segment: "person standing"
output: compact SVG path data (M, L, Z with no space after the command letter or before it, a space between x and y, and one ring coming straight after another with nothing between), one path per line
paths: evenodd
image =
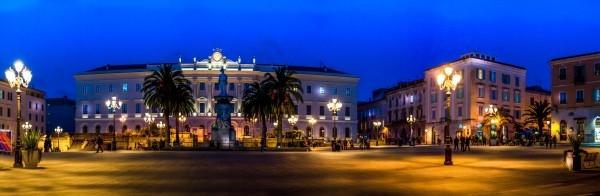
M102 137L100 136L98 136L96 140L97 150L96 148L96 153L102 152L103 154L103 148L102 146L104 142L103 141Z
M552 138L552 143L554 148L556 148L557 142L557 138L555 134Z
M544 137L544 141L546 149L550 148L550 138L548 134L545 134Z
M458 151L459 141L458 137L456 135L453 142L454 146L454 151Z
M470 144L471 140L470 137L466 137L465 140L465 147L467 151L470 151Z
M465 150L465 137L463 136L460 137L460 141L461 149L460 150L464 152Z

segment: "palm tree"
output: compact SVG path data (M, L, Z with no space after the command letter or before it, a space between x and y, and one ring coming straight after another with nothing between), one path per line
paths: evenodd
M529 124L529 123L537 125L540 132L541 133L543 129L544 124L544 120L545 121L549 119L552 112L552 108L550 103L546 100L542 101L541 100L537 101L534 101L528 108L525 112L524 115L525 119L525 123Z
M176 104L179 98L176 95L182 86L189 86L189 81L184 76L181 70L176 70L171 64L162 64L158 70L154 70L151 75L145 76L144 83L142 90L144 94L143 98L146 106L152 108L156 108L162 112L165 120L167 131L167 142L170 142L170 123L169 118L174 112L176 108Z
M182 84L178 85L174 94L173 99L174 103L173 104L173 115L179 115L176 117L183 116L188 116L195 111L195 102L192 94L192 90L190 86L190 81L186 79ZM176 136L175 143L178 147L180 143L179 132L179 120L175 120L175 126Z
M279 145L281 139L283 119L285 115L292 115L296 114L297 102L304 102L302 97L303 91L302 84L300 80L294 77L295 72L288 69L284 67L281 67L274 70L274 75L270 73L265 73L265 78L262 82L263 84L268 90L274 105L274 113L278 123L276 130L277 132L277 141Z
M255 119L260 122L262 126L261 137L261 151L264 151L266 149L267 127L267 121L271 121L274 120L274 111L273 113L274 105L272 101L268 90L265 86L258 82L253 82L250 86L244 93L242 104L242 110L244 117L247 121L254 121Z

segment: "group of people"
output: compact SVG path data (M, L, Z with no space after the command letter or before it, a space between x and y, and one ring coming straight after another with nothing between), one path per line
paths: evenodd
M462 151L462 152L466 151L470 151L471 138L470 137L466 137L462 136L460 138L457 136L456 135L453 142L454 146L454 151ZM459 150L459 145L460 145L460 149Z
M545 134L544 137L545 148L549 149L550 148L556 148L557 143L557 139L556 135L552 136L552 138L549 134Z
M331 141L331 145L333 153L334 152L338 152L342 150L354 149L354 143L349 140L343 140L337 139L339 140L335 140Z

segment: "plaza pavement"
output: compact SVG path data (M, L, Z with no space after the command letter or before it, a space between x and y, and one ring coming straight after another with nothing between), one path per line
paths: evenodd
M53 194L60 195L185 195L189 194L202 195L553 195L600 194L600 171L594 170L575 174L567 172L561 163L562 151L568 147L550 150L537 147L473 147L473 152L454 153L454 166L443 166L443 152L441 146L422 146L418 147L383 148L366 151L329 152L324 150L316 152L186 152L142 152L130 151L108 152L101 154L86 152L46 153L39 169L30 170L10 168L12 157L0 154L0 195L22 194L27 195Z

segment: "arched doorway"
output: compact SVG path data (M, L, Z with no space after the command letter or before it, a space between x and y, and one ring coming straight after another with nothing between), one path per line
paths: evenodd
M312 137L312 128L311 127L307 127L306 130L306 136L310 138Z
M126 133L127 129L128 129L127 125L123 125L122 128L121 134L122 132L122 134Z
M250 127L247 125L245 125L243 129L243 136L250 136Z
M88 133L88 129L87 125L84 125L82 128L82 132L83 134L87 134Z
M349 127L346 127L345 130L345 138L351 138L351 132Z
M109 125L108 127L108 131L109 133L113 133L114 132L114 128L113 125Z
M559 124L559 137L560 141L566 141L567 139L567 125L566 121L562 120L561 120Z
M101 130L101 126L100 125L96 125L95 128L95 132L96 134L100 134Z
M325 128L324 127L320 127L319 132L319 137L321 138L325 138Z

